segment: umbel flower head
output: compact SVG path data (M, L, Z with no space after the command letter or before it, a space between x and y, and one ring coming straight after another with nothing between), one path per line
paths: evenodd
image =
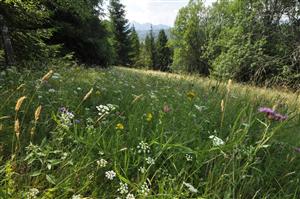
M289 118L285 115L283 115L270 108L266 107L262 107L258 109L259 112L264 113L265 113L270 120L281 121L287 120Z

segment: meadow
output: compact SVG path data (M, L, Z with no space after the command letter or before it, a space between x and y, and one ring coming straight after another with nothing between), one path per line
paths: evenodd
M23 70L19 72L12 68L0 73L0 198L80 199L85 198L152 199L184 199L188 198L207 199L300 199L300 139L299 94L281 90L259 88L228 82L220 82L196 76L190 76L116 67L108 69L88 69L78 66L53 67L46 71Z

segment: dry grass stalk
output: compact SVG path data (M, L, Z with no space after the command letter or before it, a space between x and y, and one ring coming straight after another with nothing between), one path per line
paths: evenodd
M230 78L227 85L227 92L229 93L231 89L232 85L232 80Z
M15 107L15 111L18 112L19 111L21 106L23 102L26 98L26 96L24 96L18 99Z
M47 74L43 76L42 81L47 81L51 78L53 74L53 70L50 70Z
M19 90L25 86L25 84L22 84L16 89Z
M225 110L225 104L223 99L221 102L221 112L224 112Z
M143 94L137 96L135 95L133 100L132 103L133 104L143 98Z
M87 100L93 92L93 88L84 96L83 101Z
M10 119L10 116L2 116L4 117L0 117L0 120L9 119Z

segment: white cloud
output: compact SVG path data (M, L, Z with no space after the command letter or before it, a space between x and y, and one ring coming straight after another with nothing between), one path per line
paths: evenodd
M121 0L121 1L126 7L127 14L127 18L131 21L136 21L140 23L141 23L164 24L172 26L174 23L178 10L182 7L188 4L189 0ZM217 0L206 0L206 5L208 5Z

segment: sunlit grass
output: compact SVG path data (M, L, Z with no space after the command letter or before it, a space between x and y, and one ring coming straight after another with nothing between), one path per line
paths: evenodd
M53 67L51 77L43 78L47 71L36 72L24 71L20 74L14 70L7 71L0 76L0 95L2 102L0 106L0 146L2 160L0 170L1 179L0 198L23 198L30 193L30 198L84 198L171 198L299 198L299 155L296 151L300 143L299 99L297 94L280 90L271 90L223 82L192 76L123 68L116 68L104 70L78 68ZM262 113L258 113L258 108L267 106L289 117L286 121L272 121ZM22 96L26 96L16 112L16 103ZM19 134L17 137L15 126L18 118L19 124Z

